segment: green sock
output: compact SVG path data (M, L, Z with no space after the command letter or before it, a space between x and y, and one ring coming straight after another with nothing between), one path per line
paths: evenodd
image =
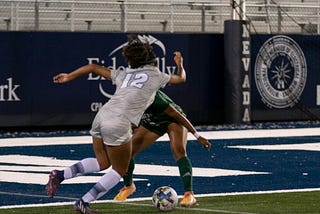
M130 186L132 183L133 177L133 173L135 165L135 162L133 158L130 161L127 173L123 176L123 178L125 186Z
M183 157L177 161L177 164L179 168L180 176L182 178L184 189L185 192L189 191L193 191L193 184L192 169L192 165L190 159L187 157Z

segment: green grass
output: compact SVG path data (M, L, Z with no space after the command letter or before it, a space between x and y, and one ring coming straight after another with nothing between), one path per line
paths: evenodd
M197 198L197 205L191 208L181 208L179 207L169 213L180 214L178 213L191 214L204 213L237 214L244 213L248 214L252 213L257 214L313 214L320 213L320 191L314 191L310 192L281 193L265 194L239 195L232 196L200 197ZM102 214L107 213L118 214L129 213L127 214L156 213L162 213L152 206L151 199L147 201L117 203L96 203L91 205L92 208L97 210ZM12 214L10 213L19 214L65 214L74 213L71 205L66 206L44 207L23 208L7 209L0 209L0 214Z

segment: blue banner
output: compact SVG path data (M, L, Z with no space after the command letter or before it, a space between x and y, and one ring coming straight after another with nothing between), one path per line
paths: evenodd
M0 80L0 126L4 127L17 126L50 126L73 125L89 125L99 108L107 101L114 91L114 87L111 82L94 75L85 76L66 84L54 84L51 77L61 72L70 72L83 65L90 63L98 64L116 69L120 69L126 65L121 56L121 47L127 40L126 34L118 33L72 33L50 32L0 32L0 61L1 65ZM158 64L161 71L169 73L175 72L176 68L173 59L173 52L177 50L182 52L184 59L184 63L187 74L187 83L176 86L167 86L164 90L172 99L184 109L191 121L195 124L206 124L221 123L223 119L223 53L223 34L139 34L150 41L153 45L158 57Z
M320 54L320 36L288 35L253 35L251 44L252 62L251 84L252 92L252 120L258 121L293 120L316 120L320 119L320 88L319 62Z
M113 69L121 69L126 65L121 56L121 47L127 40L126 34L120 33L77 33L55 32L0 32L0 127L30 126L47 126L90 125L96 113L114 92L114 87L111 82L94 75L85 76L66 84L54 84L51 78L61 72L70 72L83 65L90 63L94 63L105 66L109 66ZM319 60L320 36L284 35L251 35L250 48L250 98L246 96L245 100L250 103L251 121L269 121L318 120L320 116L320 89ZM173 52L177 50L182 51L188 81L183 85L167 86L164 90L174 101L182 107L191 121L196 125L219 124L227 122L226 116L231 112L226 106L226 100L231 99L226 92L233 86L226 82L225 62L231 62L225 59L224 40L224 34L139 34L153 43L160 70L167 73L175 72L176 68L173 59Z

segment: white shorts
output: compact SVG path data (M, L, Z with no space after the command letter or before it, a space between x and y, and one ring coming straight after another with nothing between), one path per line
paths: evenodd
M91 127L90 133L93 137L102 138L104 142L104 144L112 146L117 146L128 143L130 141L132 134L131 123L127 118L122 115L119 115L114 113L110 111L99 111L96 116L92 124L92 129Z

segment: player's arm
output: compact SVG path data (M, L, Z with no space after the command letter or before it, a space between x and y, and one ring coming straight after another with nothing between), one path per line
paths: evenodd
M177 74L173 75L171 75L168 83L171 84L178 84L186 82L186 74L185 70L183 66L183 58L180 52L179 51L175 51L177 52L174 52L174 60L177 66L178 70Z
M174 106L168 105L164 112L169 116L173 118L179 122L182 125L187 128L188 131L190 132L197 138L198 142L204 146L204 148L209 149L211 148L211 143L205 138L200 135L188 119L182 114L173 107Z
M93 72L94 73L98 75L100 75L106 78L106 79L110 79L111 77L111 70L108 68L101 66L93 64L87 64L89 65L82 66L70 73L61 73L53 77L53 82L56 83L65 83L73 80L79 77L79 76L86 75Z

